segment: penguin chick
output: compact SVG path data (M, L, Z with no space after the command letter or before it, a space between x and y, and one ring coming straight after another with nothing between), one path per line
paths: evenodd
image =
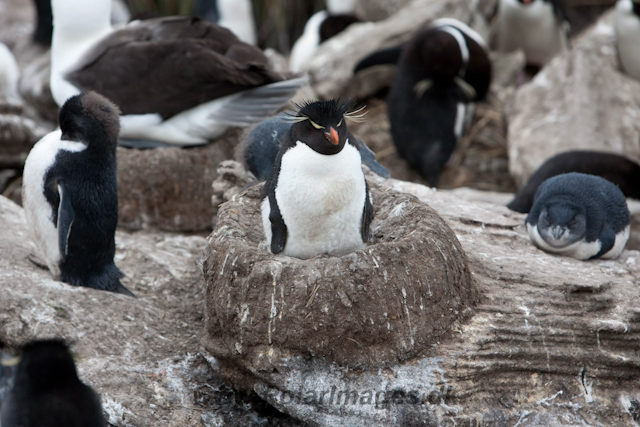
M417 170L435 187L445 164L454 150L458 138L462 136L468 102L484 99L491 80L491 64L480 36L461 22L449 19L434 27L421 31L404 45L398 61L398 70L387 101L391 133L398 154Z
M351 104L335 100L306 103L299 107L297 114L291 117L293 124L277 155L273 169L265 186L261 210L265 234L272 253L296 257L304 259L325 253L334 256L340 256L362 248L371 236L369 228L373 213L371 199L361 166L361 154L349 135L345 118L355 114L348 112Z
M494 25L493 40L496 50L506 52L520 49L524 51L527 64L536 67L541 68L559 52L568 48L569 44L568 36L570 27L561 0L500 0Z
M631 77L640 81L640 47L637 42L640 40L640 2L629 0L619 0L616 4L614 25L616 36L616 41L619 61L622 70Z
M118 220L118 207L116 173L116 147L119 128L119 108L95 91L71 97L63 106L59 114L60 129L47 134L33 148L26 159L23 178L23 202L27 223L54 277L69 284L133 295L119 280L125 275L114 265L115 244L114 236Z
M573 172L556 176L547 180L541 185L536 193L533 206L525 221L528 233L533 244L540 249L551 253L568 256L582 260L601 258L615 259L624 248L629 236L630 226L630 214L623 194L618 187L601 177Z
M531 209L535 194L540 184L549 178L565 173L576 172L599 176L618 186L625 196L640 200L640 165L622 156L611 153L592 151L572 150L557 155L545 161L531 176L524 187L520 189L514 198L507 206L511 210L522 213L528 213Z
M292 126L290 122L286 122L286 114L282 114L263 121L250 130L243 138L236 151L236 159L260 181L264 181L268 178L278 153ZM369 149L364 143L349 133L348 138L359 150L362 159L362 163L369 167L373 172L385 178L389 178L389 171L376 161L374 152Z
M3 402L0 414L0 422L3 427L102 427L106 425L99 397L92 388L79 381L74 362L65 343L58 339L34 341L24 346L21 360L16 371L13 388Z

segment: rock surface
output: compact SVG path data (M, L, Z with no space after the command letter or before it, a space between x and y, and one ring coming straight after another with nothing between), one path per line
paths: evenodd
M35 266L26 258L34 250L21 207L0 196L0 218L3 225L0 231L0 346L16 347L34 338L61 337L72 342L81 378L99 392L107 420L111 425L121 427L161 426L174 427L199 426L244 426L268 422L259 412L264 406L248 400L225 385L215 371L216 362L204 352L198 341L203 328L203 300L202 271L199 264L206 242L204 237L142 232L130 233L118 231L116 235L116 263L126 275L123 283L137 295L136 299L107 292L71 286L52 280L50 273ZM298 422L284 420L282 425L293 426Z
M618 69L612 24L613 16L610 11L584 34L573 41L571 50L555 58L529 83L519 88L514 99L513 108L508 111L509 164L511 173L518 186L522 186L533 172L547 159L559 153L573 149L605 151L625 155L639 163L640 156L640 83L622 74Z
M371 227L373 241L364 249L342 257L323 257L306 260L271 254L264 236L260 208L262 185L255 185L219 208L217 227L210 236L203 267L207 290L206 329L205 346L215 357L249 370L270 370L283 358L316 357L353 367L384 367L419 355L444 336L464 317L469 315L477 295L466 265L466 257L449 229L433 211L410 196L376 186L370 187L374 203L374 217Z
M636 343L640 336L640 252L625 250L617 260L583 262L544 253L531 245L524 227L524 215L511 212L505 207L478 202L465 202L453 195L411 183L389 180L384 184L396 190L409 192L428 204L440 214L455 233L469 259L472 275L481 292L481 299L470 319L456 327L456 333L438 340L423 355L382 369L374 366L355 369L314 355L281 357L277 351L263 354L266 370L257 364L238 365L239 355L231 362L222 359L220 366L225 375L238 386L249 387L279 409L316 426L424 425L432 426L477 425L631 425L638 420L640 401L637 385L640 375ZM271 322L276 322L286 296L276 291L267 306L277 307ZM236 305L238 320L253 315ZM246 219L238 209L233 214L237 223L245 223ZM233 262L238 254L227 259L226 268L238 268ZM262 292L260 288L238 286L245 292ZM338 314L332 323L339 324L344 318ZM215 314L208 310L206 315L214 318ZM226 346L213 351L226 352Z

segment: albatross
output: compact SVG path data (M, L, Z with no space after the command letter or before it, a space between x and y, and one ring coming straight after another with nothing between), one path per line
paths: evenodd
M287 79L269 69L267 58L261 50L241 41L229 30L194 16L173 16L133 22L120 29L114 29L110 22L111 0L52 0L54 29L52 43L51 89L54 100L60 106L72 96L92 90L98 92L118 105L122 111L120 141L122 145L143 146L149 142L178 146L201 145L221 136L230 125L242 126L263 120L284 104L307 81L306 77Z

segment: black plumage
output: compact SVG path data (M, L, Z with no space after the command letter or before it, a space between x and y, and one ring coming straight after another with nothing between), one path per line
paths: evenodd
M506 207L517 212L525 213L529 212L533 204L534 196L540 184L549 178L565 173L576 172L599 176L618 186L625 196L640 200L640 165L625 157L611 153L592 151L574 150L559 154L545 161L531 176L525 185L517 193L514 198Z
M546 251L568 255L580 259L590 259L603 257L614 258L621 252L628 237L630 216L625 197L618 187L601 177L573 172L549 178L540 185L536 193L533 206L525 221L532 243Z
M81 382L78 378L74 362L65 343L59 340L39 340L25 345L22 351L22 359L17 368L13 388L3 402L0 417L2 427L101 427L106 426L99 397L92 388Z
M391 132L398 154L423 175L432 186L437 186L443 167L449 158L462 131L465 111L460 109L460 104L482 100L486 97L491 79L491 65L485 48L462 28L458 28L451 19L447 23L420 31L409 41L400 47L386 49L365 57L356 67L356 71L375 65L397 61L398 70L387 101Z
M286 121L286 114L282 114L263 121L247 132L237 149L236 158L260 181L267 180L281 146L291 129L292 124ZM362 163L369 167L375 173L385 178L389 178L389 171L376 161L374 153L364 143L349 132L348 136L349 140L360 152Z

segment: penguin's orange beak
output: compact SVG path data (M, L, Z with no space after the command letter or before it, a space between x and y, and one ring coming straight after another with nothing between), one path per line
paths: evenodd
M339 136L336 130L332 127L330 127L330 131L324 132L324 135L331 144L335 145L339 145Z
M524 0L522 1L524 5L528 5L528 4L532 3L533 0Z

